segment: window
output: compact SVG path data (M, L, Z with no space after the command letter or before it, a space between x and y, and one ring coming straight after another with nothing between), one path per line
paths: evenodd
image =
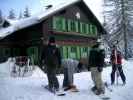
M83 49L83 52L87 52L87 48L85 46Z
M77 21L75 21L75 24L76 32L79 32L79 28L78 27L79 22Z
M71 47L71 52L76 52L76 47Z
M38 62L38 56L39 58L38 53L38 47L29 47L27 50L28 56L30 56L32 60L31 62L34 66L35 63L35 66Z
M87 28L85 23L80 23L80 32L83 33L87 33Z
M87 57L88 53L88 48L86 47L81 47L81 57Z
M64 46L62 47L63 51L63 58L68 58L68 51L67 46Z
M90 31L90 35L93 35L92 25L91 24L89 25Z
M82 25L82 29L83 33L87 33L87 31L86 24L84 22Z
M67 27L68 25L68 31L72 32L76 32L76 25L75 21L71 20L68 20Z
M93 24L91 28L92 28L92 34L95 35L96 35L96 28Z
M95 25L92 26L92 31L94 35L97 35L97 29Z
M61 31L66 31L66 20L64 18L60 17L54 17L53 20L53 29Z
M87 24L87 34L90 34L90 24Z

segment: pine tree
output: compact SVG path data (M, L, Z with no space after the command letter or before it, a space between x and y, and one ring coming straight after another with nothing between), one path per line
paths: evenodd
M2 24L3 20L2 11L0 9L0 26Z
M133 10L132 12L133 6L133 1L131 0L104 0L104 14L106 26L105 27L110 34L109 33L107 37L106 37L109 42L113 44L117 44L119 48L123 51L126 59L127 59L128 55L129 54L131 53L128 50L128 46L129 48L128 43L129 38L128 35L130 34L129 31L132 27L131 23L133 22Z
M21 10L19 14L19 19L22 19L23 18Z
M12 8L9 12L9 14L8 18L11 19L15 19L16 18L15 15L14 10Z
M25 17L30 17L31 16L29 10L28 6L27 8L26 6L24 13L24 17L27 18Z

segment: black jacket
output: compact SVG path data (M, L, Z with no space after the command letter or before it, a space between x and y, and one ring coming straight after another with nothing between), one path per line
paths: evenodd
M50 45L46 45L48 46L44 46L42 54L41 59L44 60L44 65L45 63L48 67L52 68L55 68L61 65L61 55L59 50L56 46Z
M98 57L99 55L98 60L98 66L100 67L104 67L105 63L104 61L105 55L105 51L102 49L100 49L99 52Z
M89 62L89 67L103 67L104 65L104 60L105 54L104 50L101 50L97 48L92 48L92 50L90 50L89 60L88 64Z

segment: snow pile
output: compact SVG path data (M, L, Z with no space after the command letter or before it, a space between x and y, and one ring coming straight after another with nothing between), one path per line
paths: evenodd
M10 65L11 67L10 63L10 60L6 61L8 62L2 63L0 65L0 77L10 77L10 70L11 72Z

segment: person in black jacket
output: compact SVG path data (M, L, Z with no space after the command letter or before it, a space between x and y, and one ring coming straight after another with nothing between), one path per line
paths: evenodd
M61 66L61 55L59 49L60 48L57 48L55 43L55 39L54 37L50 37L49 40L48 45L44 46L44 50L43 50L41 59L42 59L45 65L48 79L48 86L45 86L51 90L52 91L56 91L54 90L58 91L59 89L59 84L58 80L56 76L56 71L59 66Z
M104 49L100 49L100 43L98 43L94 45L90 51L89 60L89 65L91 72L91 76L94 83L94 87L91 88L93 92L97 95L104 94L105 93L105 89L104 85L102 81L102 77L101 73L102 75L102 71L104 64L104 60L105 54Z

